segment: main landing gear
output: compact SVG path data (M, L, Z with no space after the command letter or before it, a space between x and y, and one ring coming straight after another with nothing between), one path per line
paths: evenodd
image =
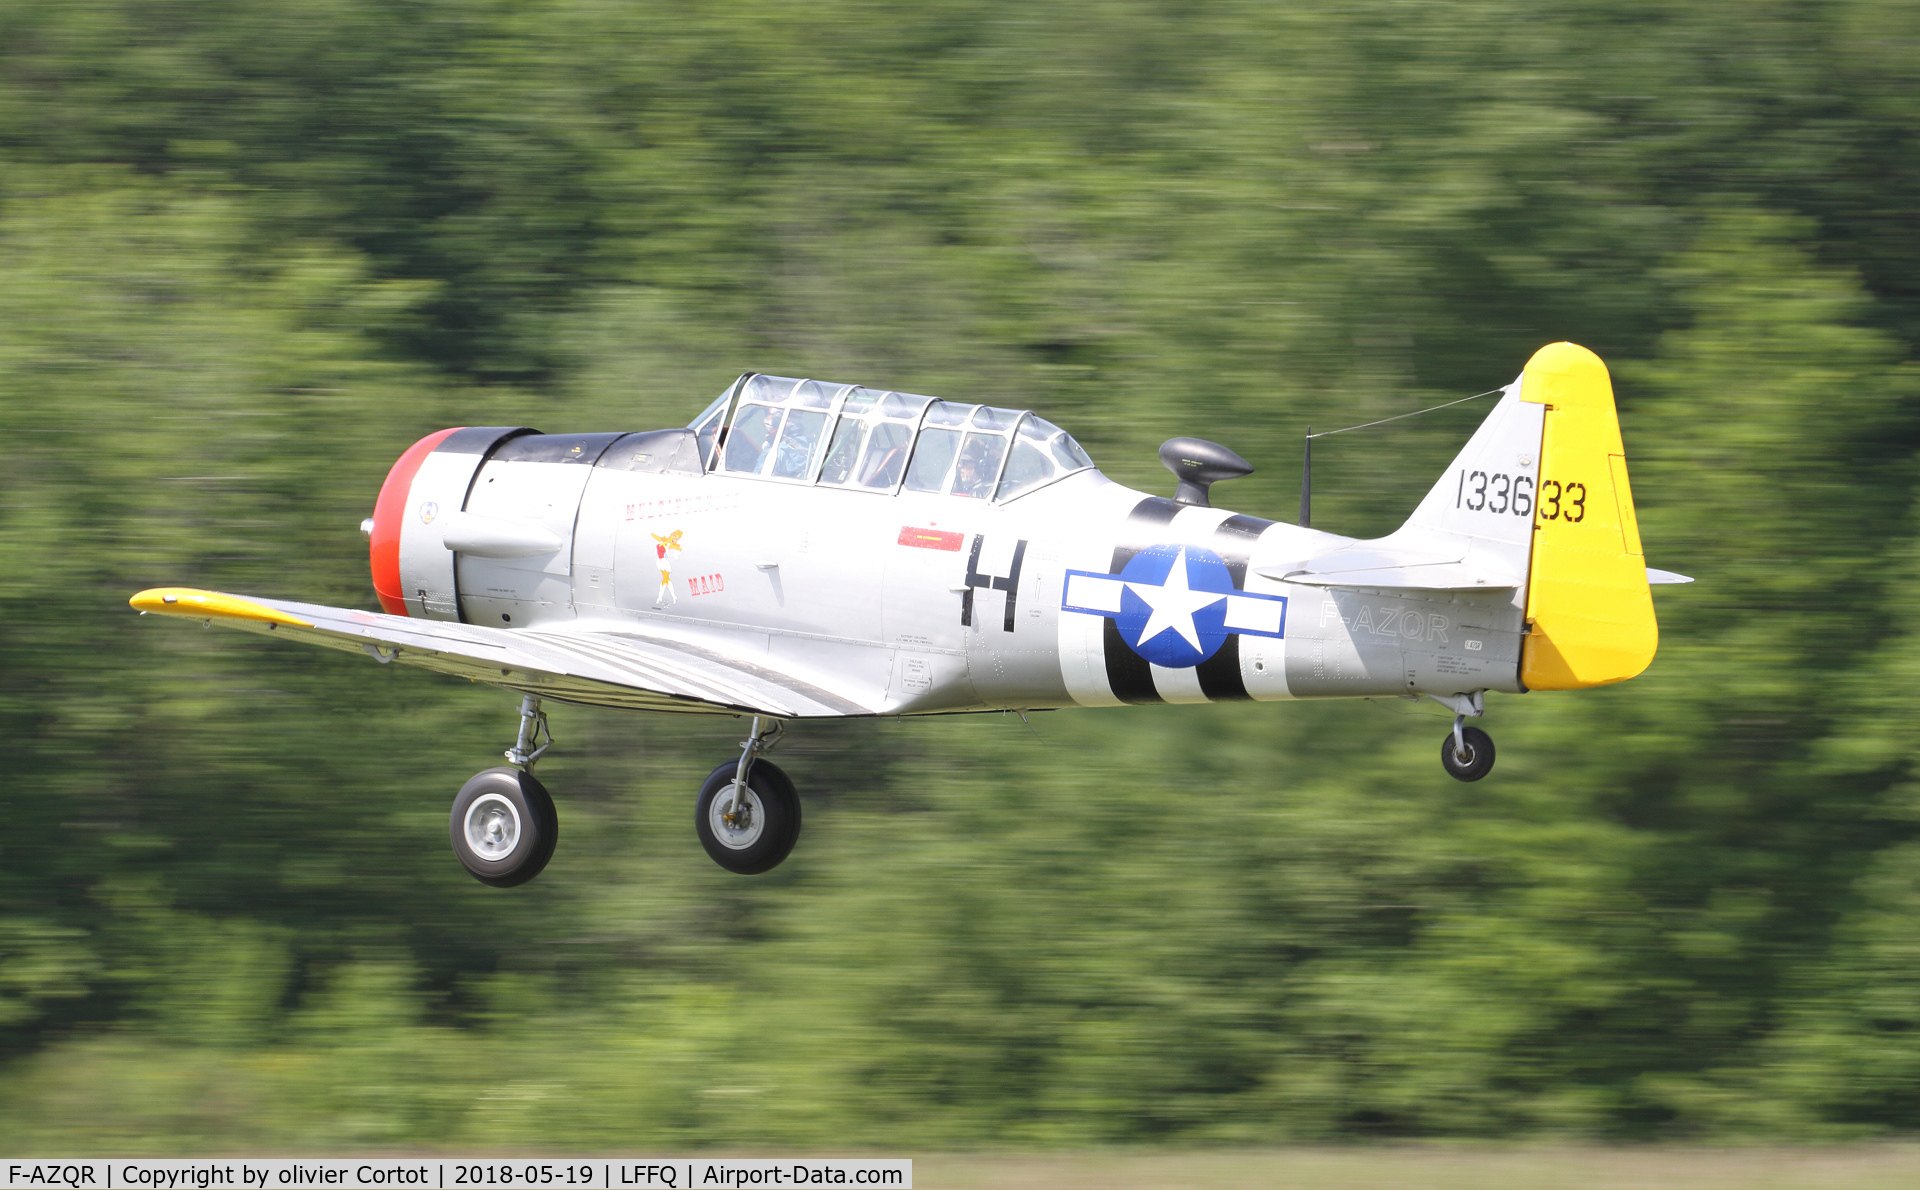
M532 880L550 861L557 841L557 815L551 795L532 774L533 764L553 743L539 699L527 694L520 706L521 726L516 745L504 754L517 768L499 767L480 772L466 783L455 798L450 817L450 839L458 860L477 880L498 887L512 887Z
M558 830L557 814L549 791L531 774L535 763L554 743L539 697L525 695L520 706L520 729L515 745L504 753L514 767L494 767L472 777L454 799L449 825L451 844L458 860L477 880L496 887L513 887L537 877L553 856ZM801 804L793 783L781 769L761 757L785 735L782 722L755 717L739 758L718 766L704 782L697 801L696 830L705 851L722 867L739 874L757 874L773 869L789 855L801 831Z
M763 731L761 717L755 715L748 740L742 742L740 759L717 766L704 782L697 801L695 827L705 851L721 867L738 874L758 874L772 869L786 858L797 841L801 826L801 803L793 783L781 769L759 757L774 746L784 734L784 725L775 719L769 729Z

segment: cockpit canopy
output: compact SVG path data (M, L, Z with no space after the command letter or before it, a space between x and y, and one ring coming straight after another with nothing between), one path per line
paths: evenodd
M750 373L742 377L692 423L708 471L891 494L903 490L1004 501L1095 465L1064 430L1030 412L953 402L931 397L820 381Z

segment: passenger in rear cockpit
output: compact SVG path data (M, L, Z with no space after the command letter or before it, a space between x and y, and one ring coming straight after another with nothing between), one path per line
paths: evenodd
M777 458L772 473L777 477L795 479L807 479L816 444L818 433L825 420L825 414L802 411L791 412L779 441Z

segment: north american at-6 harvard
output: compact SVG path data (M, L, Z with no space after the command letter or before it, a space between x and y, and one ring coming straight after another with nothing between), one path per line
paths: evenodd
M1688 581L1645 566L1609 375L1593 353L1565 342L1538 351L1401 529L1362 541L1213 507L1209 486L1252 470L1226 447L1174 438L1159 453L1179 481L1171 499L1109 481L1067 433L1034 413L835 383L746 373L684 429L552 435L517 426L439 430L400 455L363 526L381 613L185 588L154 588L131 598L134 608L356 651L520 692L520 731L504 766L477 774L454 799L449 832L459 862L486 884L516 886L545 868L558 837L554 802L531 770L550 745L545 700L649 711L752 716L740 756L716 766L697 796L696 832L712 859L737 874L766 872L787 857L800 834L801 802L789 777L763 756L793 720L1249 700L1427 696L1456 712L1440 756L1449 774L1471 782L1493 767L1493 742L1465 720L1483 714L1486 693L1574 690L1631 679L1652 661L1658 634L1648 583Z

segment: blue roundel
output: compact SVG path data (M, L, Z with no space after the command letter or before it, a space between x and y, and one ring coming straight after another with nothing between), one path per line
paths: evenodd
M1191 668L1213 656L1231 634L1225 627L1226 595L1235 591L1229 569L1219 554L1195 546L1157 545L1144 550L1128 561L1118 577L1125 583L1115 625L1130 648L1151 663L1168 668Z

